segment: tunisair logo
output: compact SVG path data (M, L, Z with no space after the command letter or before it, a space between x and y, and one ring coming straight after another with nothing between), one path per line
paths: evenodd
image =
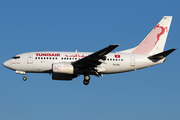
M154 28L145 38L132 53L137 54L149 54L159 41L161 38L163 34L164 36L165 32L168 32L168 28L167 26L165 27L164 25L164 27L159 24L154 27ZM162 41L166 39L164 38L162 38Z
M159 24L153 29L160 28L161 28L161 32L158 34L157 35L157 42L156 40L155 45L159 40L160 36L164 34L166 29L166 32L168 32L168 30L166 26L165 28L159 25Z
M55 57L60 57L60 54L58 53L36 53L36 56L47 56L52 57L50 56Z
M65 57L87 57L83 54L81 55L79 54L75 54L73 55L65 55Z

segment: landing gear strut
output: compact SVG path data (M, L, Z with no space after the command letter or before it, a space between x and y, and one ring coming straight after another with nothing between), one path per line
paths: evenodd
M84 82L83 80L84 85L88 85L90 80L90 76L88 75L84 75Z

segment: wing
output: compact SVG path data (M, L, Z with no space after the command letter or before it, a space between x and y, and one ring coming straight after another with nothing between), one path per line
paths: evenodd
M105 54L106 55L116 48L117 47L120 45L109 45L109 46L103 49L89 55L77 61L76 61L73 63L72 64L77 67L85 67L87 68L92 67L96 67L96 66L101 64L106 58Z

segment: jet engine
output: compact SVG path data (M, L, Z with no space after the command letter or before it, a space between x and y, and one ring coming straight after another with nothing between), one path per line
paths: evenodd
M73 74L74 72L74 67L70 64L72 63L67 63L64 62L60 63L54 63L52 66L53 73L57 73L68 74Z
M78 75L70 74L66 74L56 73L52 73L52 79L55 80L68 80L68 81L73 79L74 78L78 77L76 76Z

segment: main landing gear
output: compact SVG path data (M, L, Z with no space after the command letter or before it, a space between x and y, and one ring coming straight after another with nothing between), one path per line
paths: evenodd
M88 85L90 80L90 76L88 75L84 75L84 82L83 80L84 85Z

